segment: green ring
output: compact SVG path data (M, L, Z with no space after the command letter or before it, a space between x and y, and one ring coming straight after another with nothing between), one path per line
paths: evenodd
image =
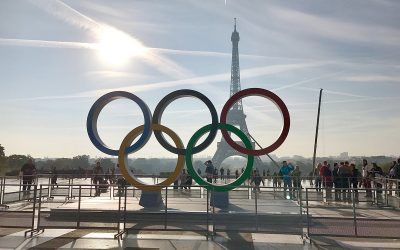
M190 139L186 148L186 154L185 156L186 160L186 164L188 172L197 183L202 186L210 190L220 192L225 192L233 189L245 182L245 180L249 178L253 166L254 160L254 155L248 155L248 159L246 167L244 171L240 177L233 182L225 185L215 185L204 180L195 170L192 163L192 152L195 145L202 135L211 130L211 123L201 128L197 131L194 134ZM243 142L247 149L252 149L252 145L250 141L244 133L240 130L234 126L229 124L224 124L218 123L218 129L224 129L229 131L237 135Z

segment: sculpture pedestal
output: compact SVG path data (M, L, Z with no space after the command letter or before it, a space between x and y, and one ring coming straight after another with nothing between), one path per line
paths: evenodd
M211 192L210 201L210 206L213 206L219 208L227 208L229 205L229 193L227 192L219 192L213 191Z
M142 191L142 192L139 203L142 207L159 207L163 205L163 199L162 201L161 191Z

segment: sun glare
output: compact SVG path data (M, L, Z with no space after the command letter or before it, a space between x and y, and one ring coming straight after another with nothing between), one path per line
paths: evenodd
M116 29L110 27L102 28L98 35L98 49L100 58L106 63L113 66L120 66L126 64L132 57L137 56L143 55L146 51L146 47L142 45L139 41L125 33Z

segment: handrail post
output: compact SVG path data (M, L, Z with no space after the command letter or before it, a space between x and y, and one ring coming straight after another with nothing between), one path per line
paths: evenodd
M352 189L352 197L353 213L353 220L354 224L355 236L358 237L357 226L356 216L355 201L355 191L353 187Z
M32 217L31 229L30 232L32 238L33 234L35 223L36 206L37 192L37 185L34 185L34 195L33 200Z
M42 201L41 203L42 195L42 183L40 186L39 197L39 201L38 216L36 230L38 231L40 226L41 210L41 205Z
M80 220L81 204L81 190L82 186L80 185L79 185L79 189L78 204L78 212L77 227L79 230L80 226Z
M207 215L206 222L207 220L206 234L206 238L208 241L209 235L209 191L210 190L206 189L207 194L206 195L206 203Z
M256 223L256 231L260 230L259 229L258 224L258 198L257 200L258 194L256 189L255 191L255 196L254 194L255 198L255 213L256 217L255 215Z
M23 181L22 183L22 179L23 178L19 177L19 201L21 201L21 189L22 185Z
M213 204L212 209L212 214L213 228L212 239L214 239L214 235L216 234L215 226L215 191L213 189L212 192L214 192L214 193L212 193Z
M166 187L165 196L165 209L164 224L164 229L167 229L167 215L168 199L168 187Z
M387 178L383 179L385 180L385 197L386 203L385 201L387 207L388 205L388 183Z
M4 177L0 177L1 182L0 183L0 205L4 204L3 203L4 196L3 191L3 187Z
M48 179L48 200L51 196L51 192L52 188L51 181L51 176L49 176Z
M125 233L126 227L126 212L127 196L127 187L125 184L124 201L124 219L123 230Z
M310 236L310 229L309 214L309 205L308 192L308 188L306 188L306 205L307 221L307 234L309 238Z

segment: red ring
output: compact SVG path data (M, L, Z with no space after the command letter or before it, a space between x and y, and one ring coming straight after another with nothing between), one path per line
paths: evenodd
M285 104L277 95L272 92L265 89L257 88L251 88L242 90L231 96L225 104L221 112L220 123L226 123L227 115L230 108L239 100L245 97L254 95L264 97L268 99L274 103L280 110L283 117L283 123L284 121L283 129L278 139L274 143L267 147L262 149L257 150L244 148L238 144L234 142L228 133L226 129L221 129L222 134L227 143L233 148L241 153L256 156L265 155L272 152L278 148L285 140L289 132L290 126L290 117L289 112Z

